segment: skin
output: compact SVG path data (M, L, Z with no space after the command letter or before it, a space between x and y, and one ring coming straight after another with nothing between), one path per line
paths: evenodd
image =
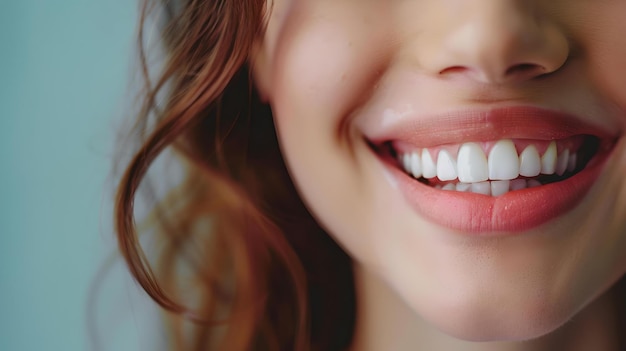
M354 259L358 299L358 319L353 350L413 350L419 348L465 350L539 350L552 348L614 350L618 347L614 294L610 287L626 273L626 182L621 175L626 174L626 72L626 40L623 34L626 2L619 0L518 1L510 0L274 0L266 32L253 59L253 71L260 94L271 104L283 154L300 194L316 218ZM430 223L408 205L396 185L363 138L367 112L388 108L401 117L403 111L411 111L413 117L459 109L506 106L513 104L538 106L575 113L585 122L617 133L618 141L601 175L581 204L567 213L527 232L496 238L471 236Z

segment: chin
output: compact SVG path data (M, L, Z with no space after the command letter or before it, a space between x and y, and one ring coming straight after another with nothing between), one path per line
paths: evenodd
M566 323L577 312L576 308L556 299L538 297L522 301L508 302L489 299L477 302L470 298L458 294L453 296L446 296L437 301L432 301L427 308L421 310L421 316L428 322L444 333L458 339L467 341L480 342L523 341L536 339L553 332Z
M512 342L529 341L558 333L584 319L595 324L592 314L597 312L597 307L606 303L609 289L624 275L623 265L607 269L603 273L591 274L582 280L580 270L561 269L558 273L540 265L528 268L517 266L504 267L499 260L480 259L472 262L467 260L448 261L450 266L441 269L410 276L395 267L396 275L383 270L382 281L398 299L405 310L410 310L420 325L414 329L433 328L444 334L460 340L475 342ZM579 324L576 330L582 330Z

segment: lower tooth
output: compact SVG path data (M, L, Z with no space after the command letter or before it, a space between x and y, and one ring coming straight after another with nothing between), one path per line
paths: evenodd
M536 187L542 185L537 179L523 179L519 178L514 180L492 181L488 181L472 183L464 183L460 182L456 183L438 184L433 187L439 190L463 192L469 192L496 197L503 195L511 191L513 191Z
M503 181L491 181L491 195L494 196L500 196L506 194L509 190L510 185L510 181L506 180L501 180Z
M471 185L470 183L464 183L459 182L456 186L456 191L462 192L466 192L470 191Z
M510 190L513 191L519 190L527 188L527 181L524 179L514 179L516 180L512 180L510 184Z
M447 184L442 187L442 190L456 190L456 188L454 184L453 183L449 183Z
M470 191L474 193L486 195L491 195L491 187L490 182L486 181L484 182L472 183L471 186Z

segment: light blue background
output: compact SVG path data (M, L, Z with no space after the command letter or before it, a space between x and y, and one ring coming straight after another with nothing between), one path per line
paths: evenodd
M0 351L62 350L66 351L95 349L88 339L87 314L88 298L95 298L102 306L94 322L102 335L102 348L116 350L137 350L150 349L136 337L141 326L127 311L138 306L128 301L137 288L123 278L108 278L104 287L97 286L97 295L90 291L94 284L96 271L104 266L104 260L114 249L110 220L110 174L116 121L124 115L127 105L137 11L136 0L20 0L2 2L0 14Z

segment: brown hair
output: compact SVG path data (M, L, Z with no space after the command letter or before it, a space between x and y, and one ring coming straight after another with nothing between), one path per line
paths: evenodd
M247 65L254 43L263 32L266 5L264 0L143 0L139 34L140 58L144 85L141 95L141 110L135 122L135 129L141 137L141 145L131 160L119 183L115 206L116 227L120 250L134 278L153 299L166 310L172 350L341 350L349 346L354 322L354 291L350 259L316 223L301 202L289 177L280 154L269 107L260 102L251 82ZM153 210L163 246L155 263L140 245L135 222L134 201L139 188L156 158L168 149L174 150L186 167L187 179ZM144 40L144 29L148 20L158 9L164 17L160 31L167 58L156 80L152 83Z

